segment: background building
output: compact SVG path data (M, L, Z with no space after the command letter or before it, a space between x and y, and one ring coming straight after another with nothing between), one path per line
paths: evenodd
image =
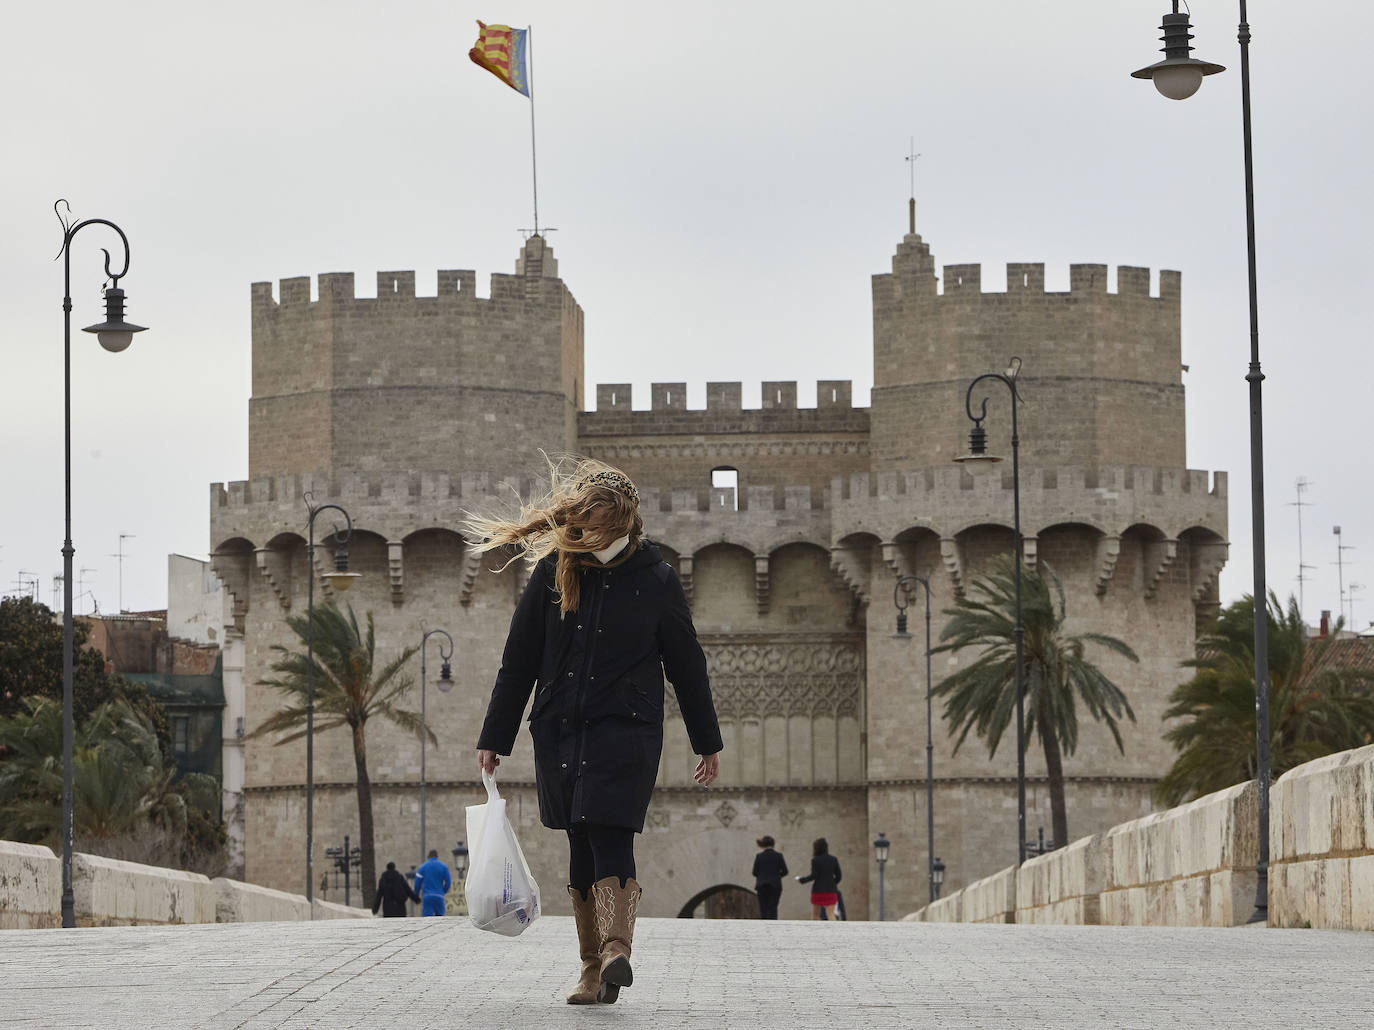
M472 750L524 571L470 553L456 531L464 510L502 510L535 487L543 450L594 455L622 468L638 482L647 531L679 569L707 655L725 742L719 785L706 792L690 782L694 760L671 702L659 787L638 849L647 914L670 915L707 886L749 881L755 836L770 832L797 870L805 869L813 837L826 836L844 867L850 916L876 913L870 841L882 830L893 842L886 873L888 913L914 910L926 893L923 641L893 640L892 584L905 571L931 576L937 615L993 555L1011 550L1011 474L976 478L949 460L965 448L964 392L971 378L1021 356L1022 520L1029 560L1050 562L1067 584L1073 625L1124 637L1142 657L1138 666L1099 656L1136 708L1124 755L1092 724L1066 765L1071 833L1086 834L1150 811L1149 790L1170 763L1160 718L1200 619L1216 608L1216 578L1226 558L1226 477L1185 468L1179 273L1162 271L1153 296L1149 269L1120 267L1111 293L1105 265L1073 265L1068 293L1045 293L1043 265L1009 265L1007 293L982 293L978 266L946 266L941 284L928 246L912 232L873 284L875 384L870 408L854 408L848 380L819 382L816 408L798 408L796 382L764 382L761 409L742 409L740 383L708 383L706 409L687 409L685 383L654 383L648 409L636 410L628 384L596 386L596 410L583 412L583 316L542 237L527 240L512 275L492 275L489 297L477 296L473 271L439 271L437 297L415 298L413 272L380 272L376 298L355 298L352 274L292 279L254 285L249 481L211 486L212 565L229 592L222 642L228 713L241 709L249 731L276 708L278 695L260 686L276 643L292 644L282 616L303 609L308 576L331 557L324 545L307 555L305 493L346 506L355 524L349 566L364 574L346 601L376 616L380 655L419 643L424 628L446 628L456 640L458 690L429 694L429 717L441 747L428 753L428 842L442 851L463 835L463 806L481 800ZM936 721L936 848L953 888L1015 861L1015 747L990 760L975 740L957 754ZM304 874L304 747L251 739L244 749L244 873L252 881L300 891ZM379 861L418 861L419 741L387 725L368 725ZM539 829L528 739L502 765L502 789L551 911L564 906L564 836ZM344 733L319 737L316 753L316 843L322 849L358 832L351 747ZM1050 824L1042 765L1031 747L1028 827ZM1008 400L993 394L987 428L995 447L1010 437ZM783 891L783 917L808 914L804 888ZM958 661L937 655L937 680Z

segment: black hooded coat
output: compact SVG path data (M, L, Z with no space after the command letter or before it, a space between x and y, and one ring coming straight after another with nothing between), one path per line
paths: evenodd
M529 716L541 820L546 827L561 829L587 824L625 827L641 832L657 775L663 739L664 673L671 680L694 753L705 756L721 751L722 743L705 664L679 577L653 544L643 540L634 554L605 568L588 565L581 571L579 609L562 617L555 589L556 555L537 564L514 613L502 660L477 747L509 756L531 688L536 688Z

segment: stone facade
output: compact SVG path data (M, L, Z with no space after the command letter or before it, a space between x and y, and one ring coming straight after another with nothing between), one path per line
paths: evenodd
M1010 265L1007 294L982 294L976 266L947 266L941 293L928 246L914 233L900 243L891 273L873 277L875 378L872 408L854 408L849 381L819 382L817 408L798 408L795 382L765 382L760 409L742 409L740 383L708 383L705 410L687 409L685 383L654 383L649 408L636 410L628 384L598 385L596 411L582 411L582 315L542 238L530 238L512 275L493 275L489 298L477 297L473 272L440 272L438 298L415 298L413 273L381 273L376 300L354 298L351 275L321 276L315 301L308 278L254 285L250 481L211 486L212 560L231 597L224 632L226 689L252 731L279 703L261 681L277 644L290 644L282 616L304 609L309 572L330 558L317 522L316 554L307 554L305 494L345 506L354 524L349 566L363 574L346 601L376 616L379 656L419 642L424 627L446 629L455 637L457 690L427 695L428 718L441 744L426 754L429 844L445 850L462 832L464 806L481 800L471 752L524 572L471 554L456 531L463 511L504 510L535 486L540 450L594 455L624 469L639 485L647 531L679 570L709 660L725 741L720 786L704 792L690 782L694 758L671 708L658 789L638 851L646 914L672 915L703 887L750 881L754 837L770 832L797 872L806 870L812 838L825 835L841 861L850 918L877 914L870 841L882 830L893 842L885 877L887 913L912 911L926 900L924 640L893 638L895 576L912 572L931 578L937 638L950 600L1012 543L1011 471L981 479L948 462L965 441L964 391L972 378L1021 356L1021 508L1028 560L1049 562L1066 582L1072 627L1120 635L1142 656L1139 666L1098 655L1136 708L1121 756L1106 733L1089 723L1067 765L1071 832L1080 837L1150 813L1149 791L1170 762L1160 719L1199 620L1213 609L1226 547L1226 477L1184 468L1179 274L1161 272L1159 296L1149 296L1149 270L1122 268L1110 294L1104 266L1073 266L1069 293L1045 293L1042 265ZM934 736L936 843L950 891L999 870L1015 857L1015 756L1007 744L992 761L975 740L956 753L937 713ZM250 739L245 749L245 879L298 893L303 887L304 747ZM405 868L418 858L419 741L386 724L367 727L379 857ZM550 912L566 909L564 838L538 826L529 743L524 736L502 768L502 790ZM358 833L348 735L329 733L316 743L316 849ZM1028 755L1028 827L1050 823L1043 766L1034 747ZM1008 395L991 393L986 424L994 450L1010 440ZM808 915L805 890L789 884L779 914ZM713 471L734 470L737 488L713 488ZM964 661L937 655L937 680Z

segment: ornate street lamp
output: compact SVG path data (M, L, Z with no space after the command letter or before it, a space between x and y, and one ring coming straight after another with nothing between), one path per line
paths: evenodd
M1022 363L1020 357L1011 357L1006 373L983 373L970 382L966 396L966 413L974 424L970 432L970 453L953 459L974 469L985 467L1004 459L987 453L987 434L982 424L987 415L988 397L983 397L978 415L973 414L972 397L975 389L983 380L996 380L1005 385L1011 393L1011 437L1013 473L1014 568L1015 594L1015 669L1018 803L1017 865L1024 863L1026 836L1026 798L1025 769L1023 627L1021 592L1021 571L1023 556L1023 544L1019 513L1019 436L1017 416L1019 397L1016 382Z
M421 754L420 793L420 848L422 856L427 856L426 839L426 700L427 680L426 661L427 641L432 636L441 635L448 643L447 652L440 641L442 667L440 677L436 684L441 692L447 693L455 686L451 674L451 660L454 650L453 638L441 628L423 632L420 651L422 663L422 703L420 732Z
M351 870L361 868L361 848L355 845L350 846L350 837L345 834L343 847L326 848L326 856L332 859L335 871L342 874L344 886L344 904L347 906L351 904L350 892ZM322 885L326 881L322 878Z
M884 877L885 865L887 861L890 844L884 833L880 832L878 838L874 840L873 845L879 872L879 921L884 921L885 915L885 888Z
M72 870L73 832L73 768L74 726L73 717L74 639L72 583L74 548L71 537L71 326L70 248L73 238L82 229L91 225L105 225L118 234L124 249L124 261L119 273L112 272L110 251L103 249L105 275L111 286L104 290L106 319L82 330L95 334L102 348L115 353L128 349L134 334L147 328L124 321L124 293L118 282L128 271L131 256L127 236L115 223L99 218L88 219L72 224L59 209L59 205L71 206L60 198L53 206L65 231L59 256L64 259L64 500L65 533L63 547L63 758L61 923L64 928L76 926Z
M946 866L939 857L936 857L933 864L932 881L934 889L934 896L937 900L940 895L945 876Z
M336 526L332 535L335 542L334 555L334 569L321 574L334 590L341 593L347 591L360 574L349 571L347 545L352 529L351 519L343 508L334 504L315 505L312 492L304 495L308 510L308 536L307 659L306 796L306 896L308 901L313 901L313 812L314 718L313 601L315 576L314 569L314 530L316 517L324 511L333 510L343 516L346 526L341 530Z
M1267 870L1269 858L1269 799L1271 774L1269 715L1269 681L1264 493L1262 394L1263 377L1259 355L1256 254L1249 62L1250 33L1245 0L1239 0L1238 40L1241 54L1241 102L1249 299L1250 359L1246 379L1249 384L1252 539L1253 543L1253 627L1256 710L1258 841L1257 886L1255 911L1248 922L1267 920ZM1222 66L1189 59L1189 20L1173 0L1171 13L1163 16L1165 60L1131 73L1136 78L1151 78L1159 92L1173 99L1184 99L1196 91L1204 76L1223 71Z
M936 898L933 875L934 818L933 813L933 743L931 657L931 601L929 581L922 577L912 575L899 577L894 587L893 600L898 612L896 637L908 640L906 611L913 584L920 584L925 592L926 711L927 721L926 762L928 893L930 902Z

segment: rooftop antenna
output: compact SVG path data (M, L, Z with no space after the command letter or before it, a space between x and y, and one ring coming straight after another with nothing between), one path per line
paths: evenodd
M16 590L19 595L29 597L36 602L38 601L39 581L38 574L19 568L16 575Z
M909 234L914 235L916 231L915 224L915 216L916 204L914 187L916 162L922 155L914 151L914 137L910 137L909 153L905 160L909 166L910 189L909 198Z
M87 591L84 585L84 580L87 573L93 573L98 571L97 569L85 567L78 570L78 579L77 588L79 597L84 597L89 593L94 604L94 596L93 592Z
M1297 499L1295 502L1289 502L1289 506L1294 506L1297 510L1297 521L1299 562L1297 579L1299 588L1299 603L1300 613L1304 608L1304 587L1306 576L1306 571L1316 567L1304 563L1303 558L1302 507L1311 506L1311 502L1306 502L1303 498L1304 493L1311 487L1311 482L1304 477L1299 477L1295 482Z
M122 576L123 562L125 555L123 549L124 541L135 537L135 535L130 533L119 533L119 548L117 552L109 556L118 558L118 604L117 611L122 613L124 610L122 598Z
M1364 590L1364 584L1352 581L1348 589L1350 610L1350 624L1352 631L1358 633L1358 631L1355 627L1354 613L1355 603L1355 594Z
M55 612L62 603L64 578L62 574L58 573L53 576L51 581L52 599L51 607Z
M1345 614L1346 594L1343 579L1343 551L1355 549L1355 545L1343 545L1342 540L1342 529L1340 525L1334 525L1333 532L1337 539L1338 593L1341 615Z

